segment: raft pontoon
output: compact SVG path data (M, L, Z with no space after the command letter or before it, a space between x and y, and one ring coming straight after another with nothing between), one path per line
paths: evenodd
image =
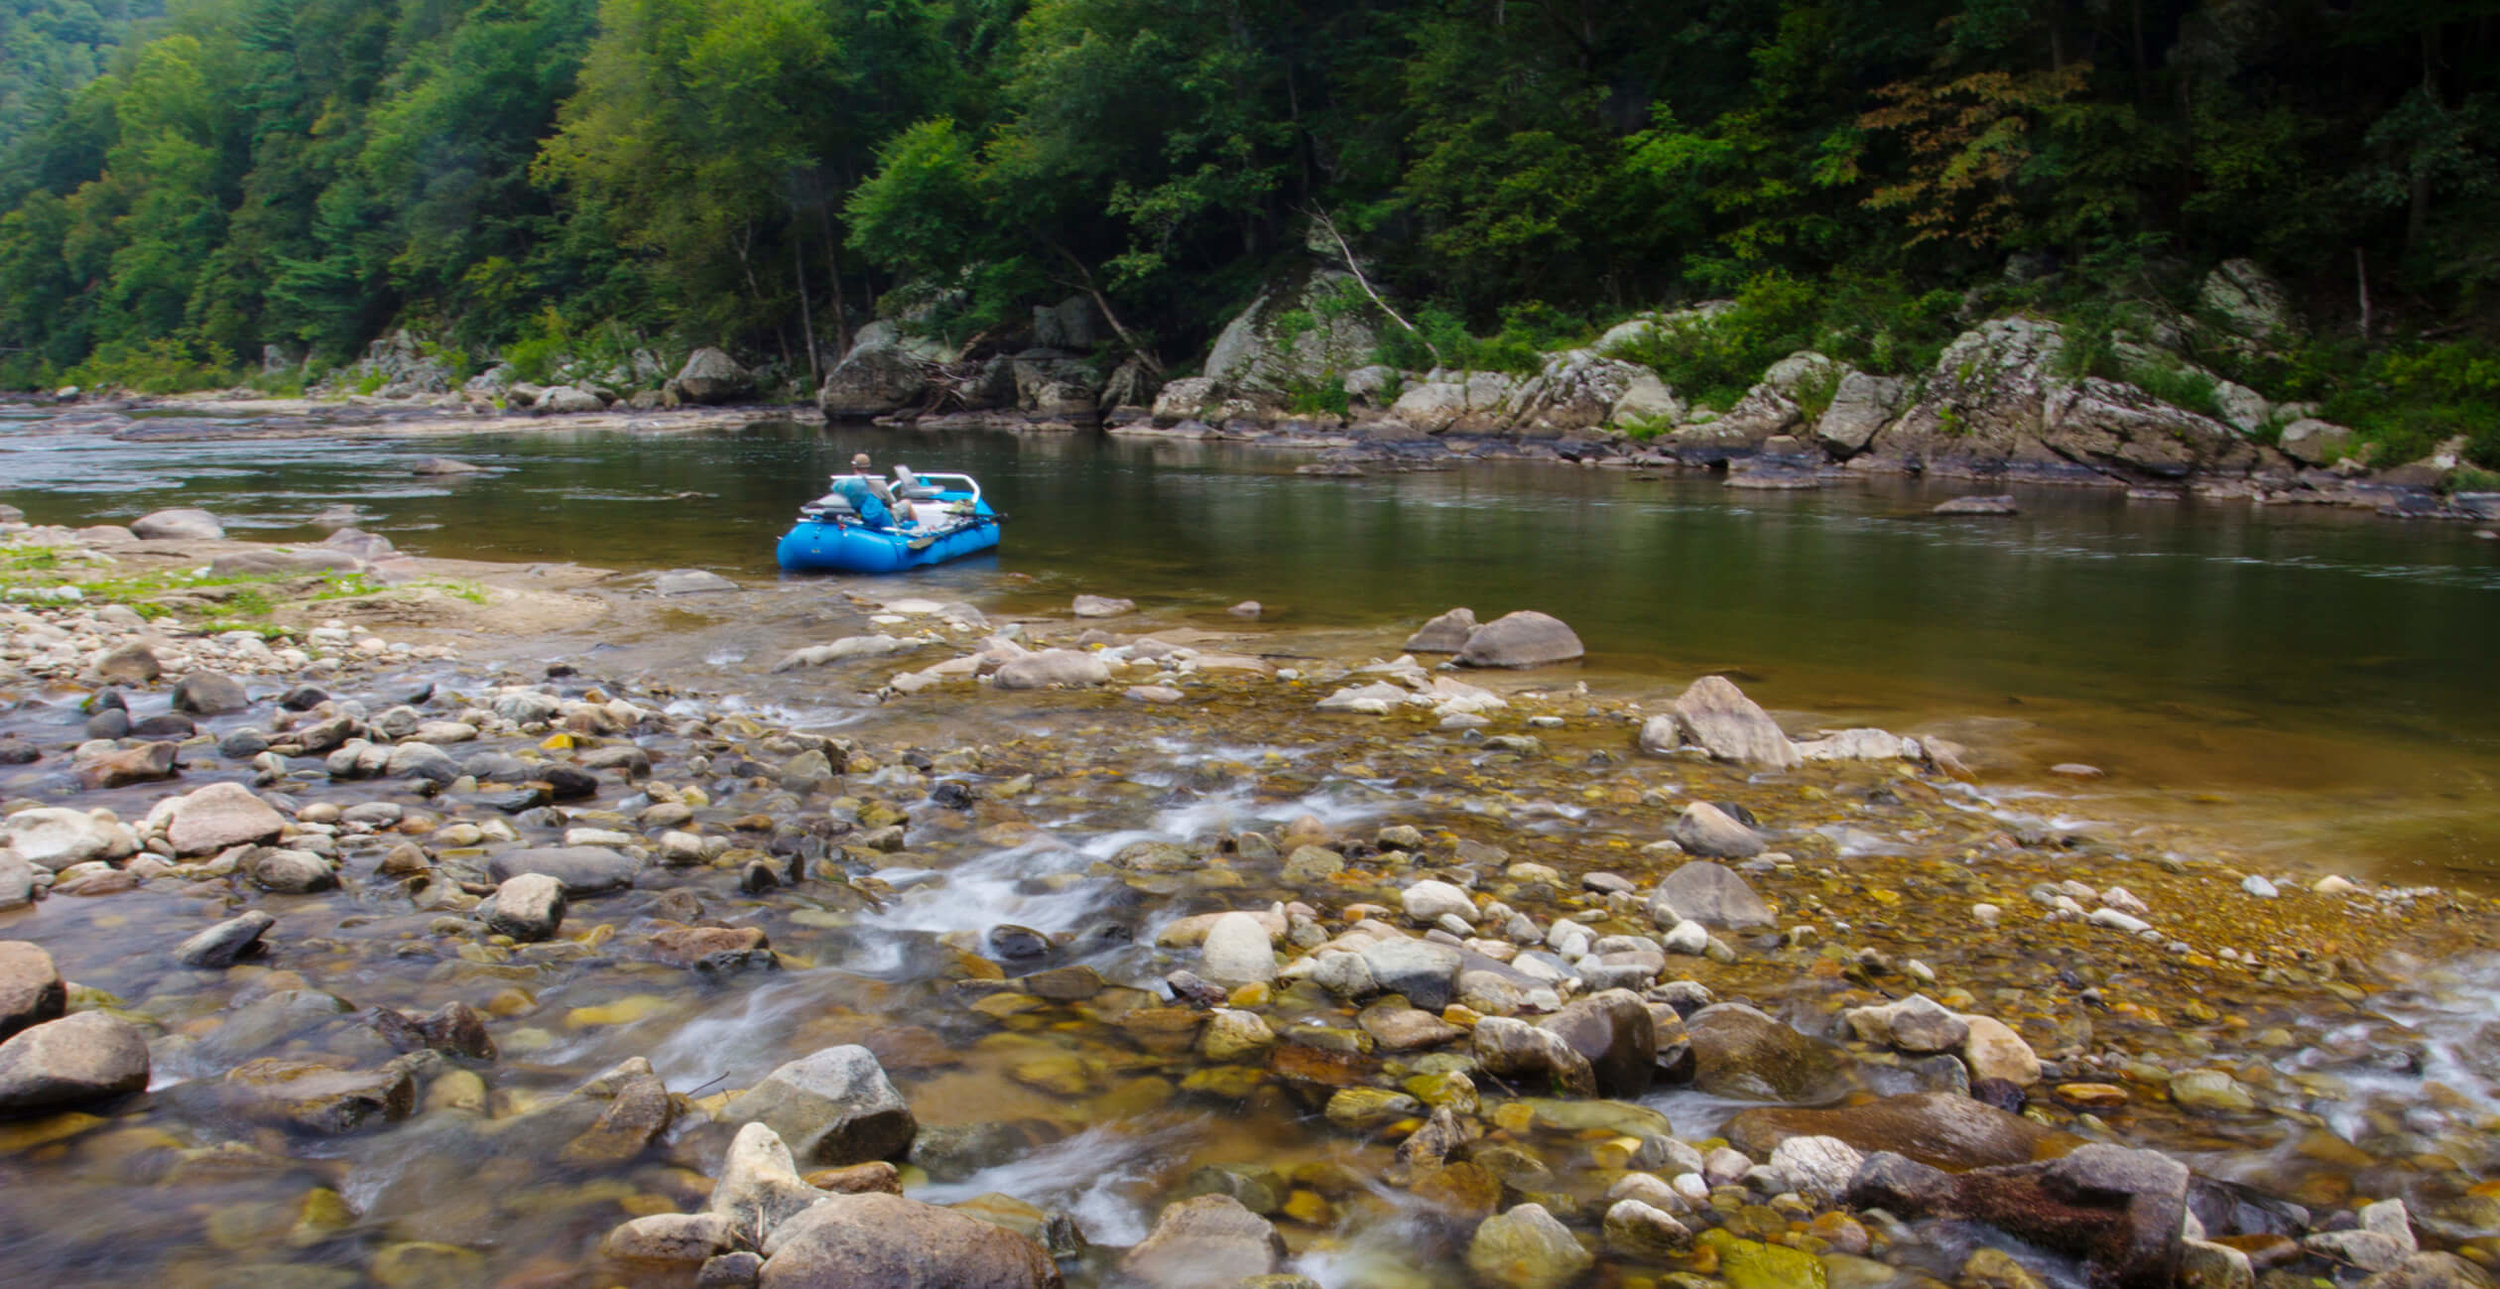
M802 507L798 521L779 541L776 559L783 570L883 574L934 565L997 548L1000 540L1000 518L983 499L978 482L965 473L910 476L895 490L895 512L884 526L870 522L841 490L833 491Z

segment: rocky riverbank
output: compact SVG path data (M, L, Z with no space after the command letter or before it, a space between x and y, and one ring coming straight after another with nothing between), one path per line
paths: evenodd
M2480 1285L2500 1250L2484 996L2495 908L2466 894L2233 866L2168 834L1994 804L1967 784L1987 753L1916 731L1784 727L1722 677L1628 697L1584 692L1569 626L1532 613L1443 615L1415 635L1318 651L1255 626L1211 633L1099 598L1024 619L865 588L781 620L764 590L352 555L375 586L176 579L265 549L208 538L23 529L6 550L49 552L45 576L84 588L0 609L0 941L0 1221L19 1271L57 1283L156 1279L172 1285L735 1285L1558 1286ZM591 646L672 622L668 588L772 626L733 693ZM216 586L261 586L268 626L230 627Z

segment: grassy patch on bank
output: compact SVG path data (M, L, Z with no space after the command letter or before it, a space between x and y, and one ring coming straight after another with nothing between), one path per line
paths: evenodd
M193 568L117 576L110 565L76 562L53 548L0 548L0 591L76 586L85 605L121 604L154 619L194 609L208 614L207 627L255 629L282 605L345 599L371 595L389 588L368 574L341 570L298 572L259 572L217 575Z

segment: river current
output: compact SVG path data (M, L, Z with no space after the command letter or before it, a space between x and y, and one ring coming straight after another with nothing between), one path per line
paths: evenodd
M974 473L1009 520L999 555L912 576L914 588L1040 610L1081 591L1131 597L1149 612L1222 624L1226 605L1258 599L1272 628L1387 636L1456 604L1490 616L1530 607L1564 618L1589 645L1592 681L1654 687L1721 670L1774 709L1822 722L1942 732L1978 748L1991 789L2018 803L2028 788L2054 784L2064 816L2091 809L2224 829L2262 861L2487 887L2500 863L2500 547L2467 528L2336 510L2133 500L2114 490L2026 489L2016 518L1933 518L1928 509L1975 486L1955 481L1865 481L1794 493L1735 492L1711 474L1651 474L1517 462L1348 478L1296 475L1297 455L1253 446L1063 435L940 434L767 421L739 430L650 433L531 430L450 437L128 442L92 434L0 435L0 496L38 522L109 523L175 504L211 508L242 538L319 538L315 512L354 504L366 527L421 555L649 569L698 566L748 580L775 578L771 547L793 513L859 450L886 464ZM408 463L440 453L489 468L477 476L415 478ZM2109 772L2084 790L2043 778L2048 766L2079 761Z

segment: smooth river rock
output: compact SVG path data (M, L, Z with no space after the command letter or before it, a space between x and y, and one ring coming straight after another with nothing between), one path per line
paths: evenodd
M249 705L248 695L242 683L234 677L212 671L194 671L185 675L174 685L170 699L173 710L197 715L216 716L245 710Z
M1843 1055L1831 1045L1801 1033L1761 1011L1739 1003L1720 1003L1701 1009L1686 1018L1686 1029L1695 1061L1694 1087L1706 1093L1743 1100L1788 1103L1814 1103L1837 1099L1850 1084Z
M238 845L262 843L276 839L286 826L286 819L238 782L212 783L172 802L173 814L166 830L167 839L181 856L213 854Z
M1465 1261L1478 1282L1501 1289L1560 1289L1581 1277L1594 1263L1594 1257L1583 1248L1568 1229L1540 1204L1524 1203L1480 1223L1469 1242Z
M126 827L101 820L87 812L60 807L34 807L0 818L0 845L34 867L57 872L81 863L122 858L136 849L136 842Z
M174 951L175 960L185 966L203 968L223 968L262 948L262 936L277 922L273 915L261 910L250 910L238 916L219 923L184 940Z
M1015 658L1001 666L994 676L993 683L1003 690L1031 690L1063 686L1082 687L1105 683L1110 677L1109 667L1100 657L1092 653L1065 649L1048 649Z
M1647 1093L1655 1077L1658 1045L1654 1018L1638 995L1626 989L1607 989L1575 1000L1538 1024L1567 1043L1591 1068L1598 1097L1632 1099Z
M567 896L562 881L549 873L519 873L500 882L493 895L478 907L478 915L490 930L523 942L543 941L551 937L560 925L567 908Z
M88 1011L31 1026L0 1044L0 1116L26 1114L93 1103L145 1089L151 1064L144 1035L135 1026L102 1012Z
M153 512L132 521L129 527L134 536L144 540L195 539L213 540L224 538L222 522L212 513L202 509L177 508Z
M1750 858L1761 853L1767 846L1762 836L1713 804L1706 802L1692 802L1685 807L1670 831L1671 838L1688 853L1709 858Z
M50 954L38 945L22 941L0 941L0 1038L11 1036L33 1025L61 1018L66 1006L65 985Z
M1472 667L1525 668L1574 660L1584 656L1585 650L1578 636L1564 622L1540 612L1526 610L1514 612L1474 629L1458 652L1458 662Z
M1661 880L1649 897L1648 910L1653 920L1668 928L1685 919L1717 929L1744 929L1774 925L1771 909L1740 875L1720 864L1702 860L1687 862ZM1698 803L1740 829L1744 826L1704 803Z
M1218 917L1208 931L1202 948L1201 970L1208 978L1229 987L1274 981L1278 967L1268 931L1256 917L1244 912L1229 912Z
M1025 1236L951 1210L889 1194L872 1192L828 1197L782 1224L771 1236L760 1280L761 1289L1058 1289L1063 1281L1055 1263L1042 1246Z
M1403 649L1407 652L1457 653L1465 647L1469 637L1479 626L1472 609L1462 607L1450 610L1429 620L1404 642Z
M525 873L543 874L559 881L568 896L588 895L629 888L645 862L611 849L585 846L532 848L505 852L494 856L488 863L489 874L499 883Z
M1120 1268L1130 1278L1152 1289L1229 1289L1246 1279L1275 1273L1285 1254L1285 1245L1272 1224L1229 1195L1212 1194L1181 1200L1163 1208L1149 1236L1129 1251Z
M1732 1144L1751 1153L1767 1153L1792 1136L1831 1136L1865 1153L1889 1152L1939 1168L1958 1170L2028 1162L2071 1137L2019 1116L1953 1092L1924 1092L1884 1098L1862 1104L1822 1109L1786 1107L1745 1110L1730 1120L1724 1132Z
M765 1124L783 1140L798 1161L818 1167L838 1166L903 1157L917 1132L917 1121L873 1054L864 1046L846 1045L823 1049L780 1067L724 1108L724 1122Z

